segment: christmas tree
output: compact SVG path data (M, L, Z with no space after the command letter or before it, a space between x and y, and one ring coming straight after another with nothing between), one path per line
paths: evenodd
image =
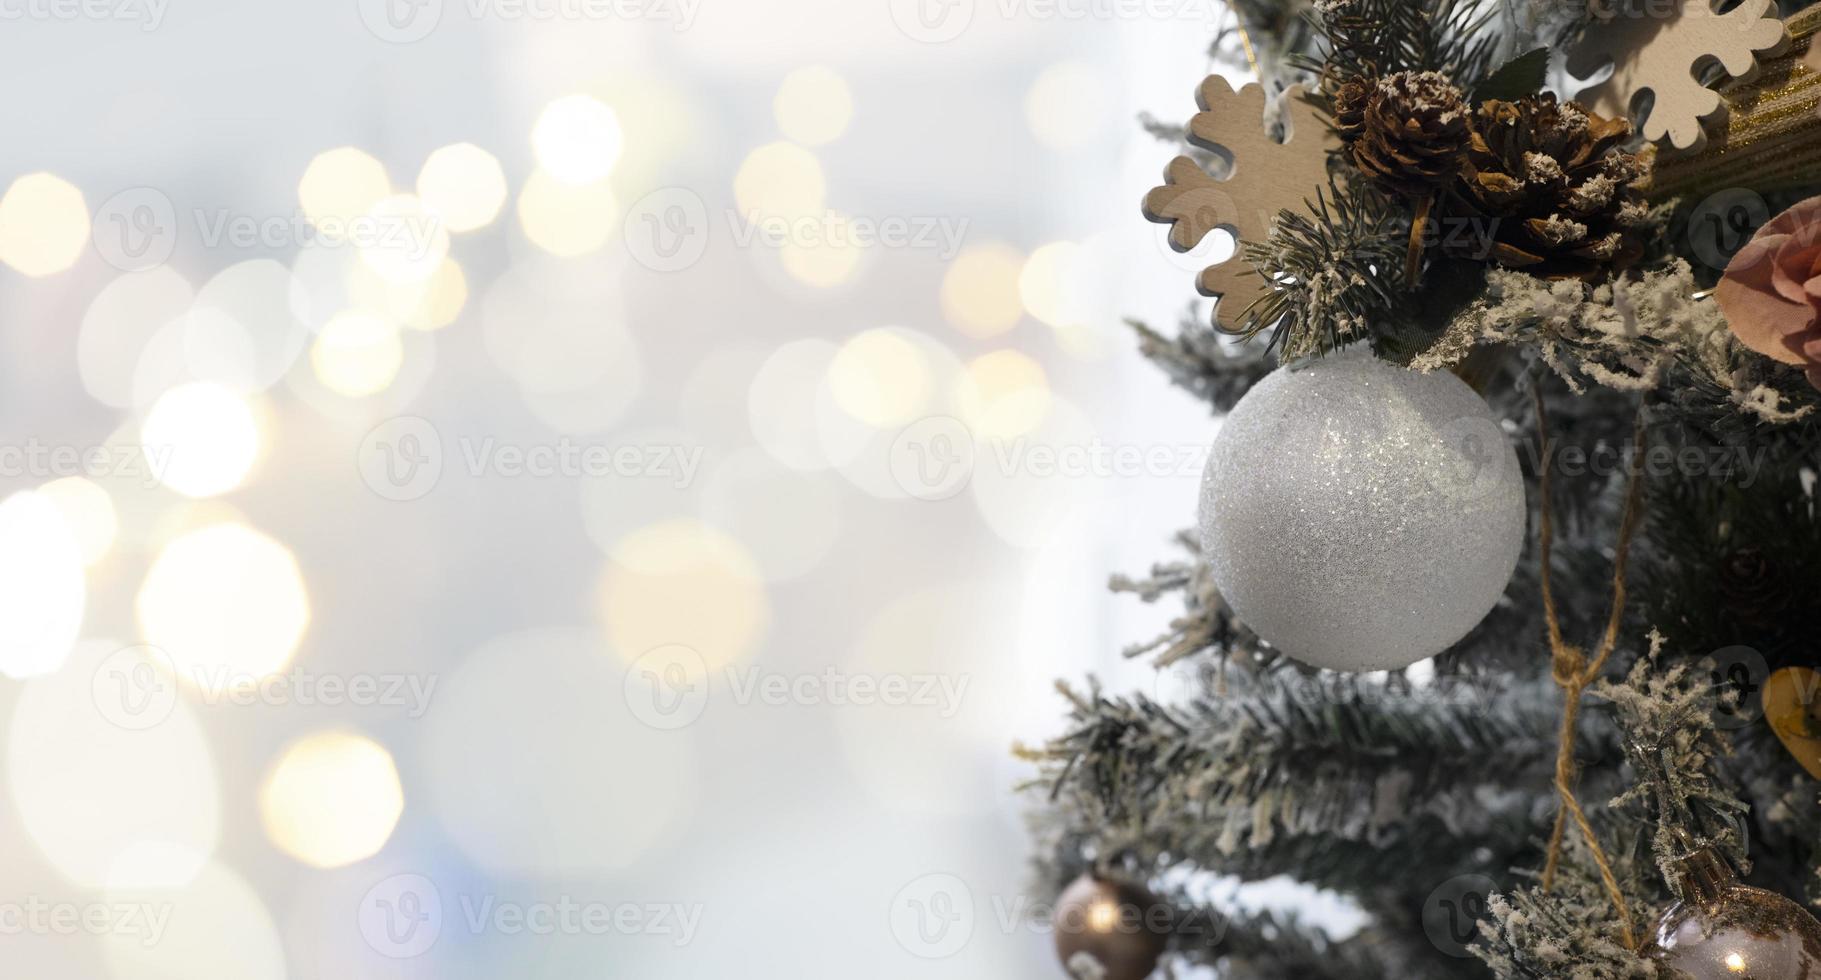
M1821 519L1815 508L1821 425L1821 7L1760 1L1660 5L1530 0L1237 0L1238 25L1214 42L1214 67L1256 83L1203 82L1192 119L1144 124L1180 153L1143 208L1186 251L1220 228L1238 239L1234 256L1203 273L1197 301L1173 334L1134 323L1141 352L1225 421L1211 453L1200 515L1150 570L1112 578L1115 593L1181 607L1166 635L1134 643L1126 654L1198 678L1191 695L1176 700L1067 680L1064 731L1030 747L1038 885L1051 898L1062 965L1075 977L1132 980L1151 974L1232 978L1808 977L1821 975L1821 926L1802 908L1821 904L1821 629ZM1216 885L1288 877L1358 905L1364 925L1341 932L1281 909L1235 907Z

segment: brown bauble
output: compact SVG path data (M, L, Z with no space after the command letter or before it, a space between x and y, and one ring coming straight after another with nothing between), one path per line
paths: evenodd
M1176 909L1139 884L1113 881L1085 874L1069 885L1058 900L1053 921L1056 951L1066 971L1072 958L1084 953L1094 958L1105 971L1104 980L1143 980L1152 973L1166 947Z
M1654 940L1642 951L1644 956L1698 980L1803 980L1821 975L1821 923L1795 902L1773 892L1740 884L1713 850L1699 850L1678 862L1677 890L1683 898L1659 919Z

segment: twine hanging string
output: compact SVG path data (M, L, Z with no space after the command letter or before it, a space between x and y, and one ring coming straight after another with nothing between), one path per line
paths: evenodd
M1646 435L1644 414L1640 408L1635 428L1628 474L1628 486L1615 554L1611 606L1605 630L1591 660L1581 648L1564 641L1553 591L1551 565L1553 530L1551 491L1551 451L1546 414L1540 388L1533 391L1539 436L1542 441L1540 529L1541 590L1552 656L1552 678L1564 692L1564 707L1554 779L1559 802L1542 878L1543 890L1552 890L1567 823L1571 818L1583 836L1599 872L1604 887L1619 916L1623 943L1627 949L1637 949L1631 913L1595 831L1574 794L1577 772L1573 751L1583 690L1598 678L1616 649L1626 602L1629 551L1640 520L1643 481L1641 474Z

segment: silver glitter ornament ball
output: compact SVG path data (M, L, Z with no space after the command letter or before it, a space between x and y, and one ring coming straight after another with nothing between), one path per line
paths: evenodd
M1212 449L1201 487L1201 529L1215 584L1238 618L1281 652L1311 666L1346 672L1401 668L1441 652L1466 635L1502 597L1524 544L1527 513L1524 484L1515 451L1486 402L1452 373L1414 373L1357 348L1277 370L1250 390L1226 418Z

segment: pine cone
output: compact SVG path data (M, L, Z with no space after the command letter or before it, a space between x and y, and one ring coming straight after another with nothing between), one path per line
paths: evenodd
M1333 103L1337 131L1344 142L1351 145L1365 133L1367 106L1377 87L1377 80L1362 76L1356 76L1347 79L1334 90Z
M1358 111L1362 119L1360 134L1349 144L1353 163L1387 189L1414 198L1428 198L1437 187L1455 178L1460 172L1463 155L1471 138L1470 111L1460 90L1438 72L1400 72L1379 80L1357 109L1350 103L1346 112ZM1345 85L1337 97L1337 121L1343 126L1341 95L1346 93Z
M1474 114L1472 139L1458 188L1478 227L1473 241L1449 243L1456 252L1546 278L1595 279L1630 266L1643 256L1648 209L1633 184L1648 171L1645 159L1619 148L1633 133L1628 120L1603 118L1574 102L1559 105L1553 93L1509 102L1489 100Z

